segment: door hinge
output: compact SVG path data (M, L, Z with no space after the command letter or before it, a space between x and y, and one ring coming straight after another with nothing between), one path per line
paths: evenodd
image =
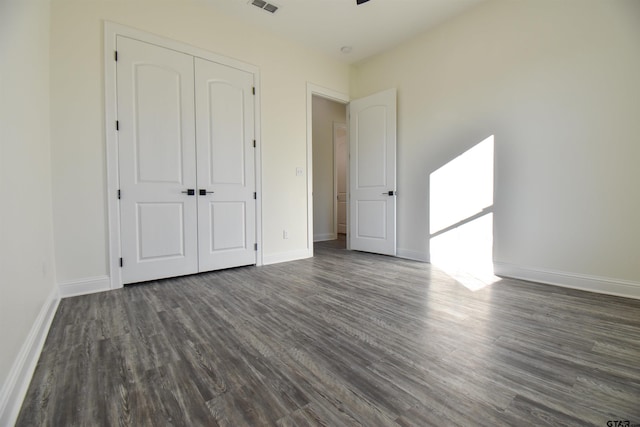
M256 242L254 245L254 250L257 251L258 249L258 245Z
M120 267L123 267L123 258L121 258L119 259Z
M254 96L256 92L255 87L256 86L252 87L252 93Z
M116 50L114 55L116 63L118 60L118 51Z
M120 121L116 120L116 130L119 131L119 122Z
M117 191L117 198L120 199L121 199L121 191L119 188Z
M255 196L253 198L257 200L257 192L254 192L253 196Z
M253 143L253 147L256 148L256 141L254 138Z

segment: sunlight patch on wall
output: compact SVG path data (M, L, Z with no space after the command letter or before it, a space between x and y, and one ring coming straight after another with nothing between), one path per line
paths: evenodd
M494 136L492 135L432 173L430 177L430 255L431 263L443 270L470 290L481 289L499 279L493 273L493 192L494 170Z

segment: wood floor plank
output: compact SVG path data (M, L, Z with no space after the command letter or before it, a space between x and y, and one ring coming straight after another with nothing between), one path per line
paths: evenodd
M640 425L640 301L504 278L474 293L430 264L344 250L344 240L315 244L315 258L262 267L246 267L144 283L109 292L64 299L59 305L16 425L21 426L412 426L527 425L605 426L609 420L622 419Z

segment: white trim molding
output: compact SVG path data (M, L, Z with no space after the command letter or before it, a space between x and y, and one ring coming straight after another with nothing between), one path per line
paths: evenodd
M397 257L405 259L428 263L430 262L428 254L424 252L406 249L401 248L397 248Z
M265 255L263 259L263 265L275 264L285 262L293 261L313 257L308 253L307 249L302 249L304 250L299 250Z
M640 299L640 282L588 275L558 271L524 267L502 262L494 262L494 271L497 276L519 279L575 289L629 298Z
M64 298L101 292L111 290L111 281L109 276L98 276L60 283L59 288L60 297Z
M337 239L337 233L325 233L321 234L314 234L313 239L314 242L326 241L335 240Z
M58 289L54 288L43 305L30 330L10 370L7 378L0 391L0 426L14 426L38 361L56 311L60 301Z

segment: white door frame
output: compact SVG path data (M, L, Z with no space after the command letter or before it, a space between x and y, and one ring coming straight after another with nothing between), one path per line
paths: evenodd
M119 187L118 166L118 136L115 125L117 118L116 75L116 64L114 55L116 50L116 39L118 35L131 38L181 52L248 72L254 74L255 96L255 127L256 145L255 158L257 199L256 204L256 236L258 247L256 258L257 265L263 265L262 234L262 168L260 118L260 80L259 67L229 58L177 41L112 22L104 21L105 105L105 127L107 187L108 233L108 259L110 282L110 288L114 289L123 287L120 265L121 250L120 231L120 213L117 195Z
M307 95L306 99L307 103L307 144L306 151L307 173L307 249L309 258L313 256L313 179L312 136L312 98L314 95L346 105L350 102L349 95L308 82L306 87Z

